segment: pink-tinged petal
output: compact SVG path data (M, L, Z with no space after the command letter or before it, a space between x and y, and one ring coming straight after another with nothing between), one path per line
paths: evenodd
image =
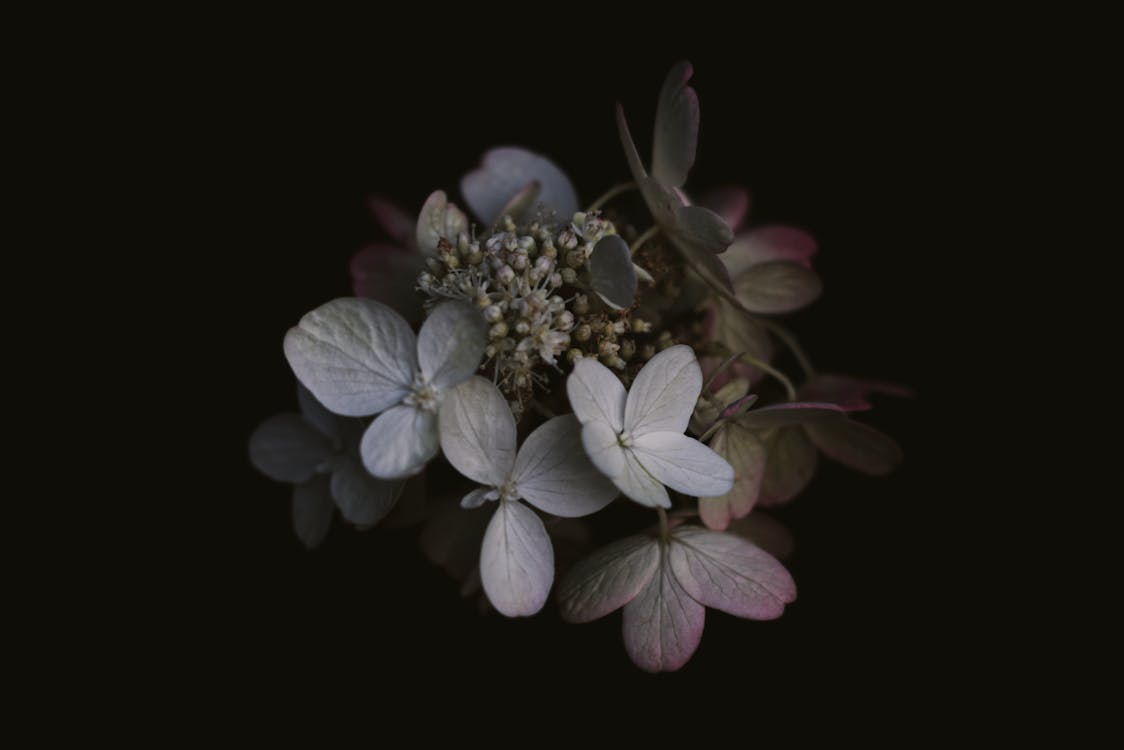
M913 398L913 390L901 384L834 374L820 374L800 388L800 398L812 401L822 401L835 403L848 412L869 410L872 406L868 398L875 394L903 398Z
M317 470L332 454L332 447L327 437L302 416L294 414L281 414L270 418L260 425L251 436L249 443L250 462L262 473L277 481L293 483L305 482L313 477Z
M710 190L705 193L697 200L696 204L710 209L722 218L733 232L737 232L743 224L749 208L750 198L749 192L742 187L734 186L728 186Z
M632 451L643 468L655 479L669 488L688 495L699 496L713 496L725 494L732 489L735 477L735 470L726 460L698 440L676 432L649 432L635 437Z
M693 350L688 346L679 344L668 348L659 353L645 364L633 382L628 394L624 411L624 429L636 436L649 432L661 432L665 431L683 433L687 427L702 387L702 373Z
M737 244L744 245L744 252L751 264L780 261L792 262L810 268L812 259L817 252L817 243L811 235L800 229L778 225L769 225L756 228L736 240Z
M867 474L878 476L890 473L903 461L903 455L900 446L890 437L870 426L850 419L820 421L806 425L805 429L815 446L828 457L848 467Z
M802 426L780 427L766 434L763 439L766 449L766 467L758 502L759 507L772 507L789 502L805 488L814 476L818 463L818 453Z
M667 549L661 545L659 564L655 573L640 594L625 606L623 612L623 632L626 651L636 665L648 672L676 671L690 659L700 642L704 626L705 608L685 591L670 568Z
M326 537L330 528L335 509L329 490L329 480L326 475L316 477L309 481L295 486L293 490L291 509L291 516L294 530L298 538L306 549L311 550L319 546Z
M786 526L771 516L761 511L756 511L745 517L732 522L727 531L743 537L764 550L777 559L783 561L791 557L795 549L795 541L793 536Z
M660 557L658 540L647 536L631 536L604 547L576 564L561 582L558 591L559 610L564 621L575 623L584 623L598 619L624 606L634 599L654 576Z
M571 374L567 379L566 388L571 408L576 416L583 424L596 420L603 422L619 433L623 428L627 395L624 387L619 380L609 369L593 358L583 358L576 363Z
M488 151L484 156L480 167L466 175L461 182L461 191L468 205L476 217L489 227L501 218L503 209L533 182L537 182L540 187L537 204L541 204L549 211L555 211L560 220L568 220L578 209L577 195L568 177L549 159L518 147L500 147Z
M552 544L539 517L528 507L517 501L504 500L490 521L481 548L480 571L482 584L490 602L502 614L509 617L529 616L538 612L546 601L553 581L554 563Z
M684 590L699 603L739 617L757 620L768 620L780 617L786 604L796 600L796 587L791 575L775 558L741 537L684 525L674 531L668 554L671 569Z
M763 431L775 428L807 424L827 419L845 419L845 412L838 406L832 403L810 402L788 402L754 409L741 416L738 421L743 427L757 431Z
M726 494L709 497L700 497L698 507L701 519L708 528L719 530L727 528L731 521L746 516L753 509L759 494L766 463L766 453L764 445L752 432L735 422L729 422L719 428L710 444L711 448L731 464L735 472L734 487Z
M652 168L652 176L668 187L680 187L686 182L687 176L695 160L699 122L699 105L696 92L687 84L694 72L690 62L682 61L673 67L666 78L659 97L656 114Z
M405 248L413 249L416 241L416 218L397 204L381 196L371 196L368 200L369 207L379 225L391 240Z
M738 276L733 285L738 299L748 311L755 313L778 314L793 312L802 308L816 300L822 292L822 282L815 272L801 265L785 261L755 264Z

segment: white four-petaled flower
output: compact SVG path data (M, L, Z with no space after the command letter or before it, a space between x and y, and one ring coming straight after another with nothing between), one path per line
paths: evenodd
M553 581L554 571L553 548L541 519L521 502L520 498L548 513L564 517L584 516L601 509L617 495L617 489L587 460L581 449L581 426L572 415L554 417L533 431L516 451L516 425L508 403L491 381L475 376L450 393L440 413L440 444L447 459L463 475L485 486L466 494L461 506L472 509L491 499L500 503L487 527L481 549L480 570L482 583L489 600L502 614L513 617L533 615L543 607Z
M665 487L693 496L713 496L725 494L732 488L735 476L731 465L702 443L684 434L702 387L702 374L693 351L685 345L675 345L656 355L643 367L627 393L619 380L607 367L590 358L579 360L567 381L567 393L575 415L582 424L582 443L592 462L627 496L643 505L668 508L671 504Z

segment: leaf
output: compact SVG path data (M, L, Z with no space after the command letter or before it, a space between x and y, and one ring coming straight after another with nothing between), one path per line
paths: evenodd
M617 488L594 466L585 453L581 440L581 426L575 415L565 415L550 419L530 434L524 441L518 453L512 477L522 498L542 511L563 517L580 517L599 511L618 495Z
M753 265L736 279L734 288L738 298L750 312L778 314L791 312L803 308L818 298L822 291L822 282L814 271L795 263L780 261Z
M562 620L573 623L586 623L600 618L625 605L636 597L652 578L660 559L659 542L651 537L639 535L622 539L598 550L575 565L559 585L557 596Z
M291 514L293 526L296 535L306 549L313 550L321 544L329 532L335 508L329 490L329 480L327 476L317 476L309 481L296 485L293 490L291 506Z
M617 434L604 421L587 422L582 429L582 443L587 455L595 466L623 493L632 500L646 506L669 508L671 504L666 489L643 468L632 451L621 448Z
M808 424L825 420L845 418L845 412L835 404L823 402L788 402L750 410L737 419L743 427L757 431L763 431L774 428Z
M597 242L590 257L591 287L610 307L618 310L630 307L635 299L638 282L627 243L619 235L607 235Z
M393 509L404 487L405 482L380 480L370 475L357 460L349 457L339 461L331 476L331 494L344 519L362 529L368 528L378 523Z
M700 642L704 625L705 609L686 592L670 568L667 551L661 548L657 570L640 594L626 605L623 611L623 632L626 651L636 665L648 672L673 671L679 669L690 659Z
M538 201L548 209L555 211L561 220L568 220L578 209L577 195L568 177L549 159L521 148L513 147L494 148L485 154L480 167L462 178L461 191L469 207L479 220L490 227L501 218L504 207L531 183L537 181L541 187Z
M468 217L453 203L449 202L444 191L439 190L430 194L419 213L416 232L417 249L426 256L434 256L441 241L443 239L456 247L460 233L468 231Z
M429 461L438 454L439 444L436 414L407 405L400 405L388 410L375 419L364 434L360 446L360 453L365 467L374 476L383 479L400 479L409 477L421 472Z
M801 426L779 427L762 438L766 448L766 466L758 502L760 507L771 507L788 502L805 488L814 475L818 461L818 452Z
M796 587L791 575L775 558L746 540L735 535L686 526L674 530L669 552L670 566L683 589L697 602L738 617L759 620L775 619L783 614L784 606L796 599Z
M569 401L575 415L583 424L595 420L603 421L616 432L620 432L623 428L626 399L626 391L620 381L609 369L593 358L583 358L576 363L566 382L566 388Z
M538 612L546 601L553 579L554 572L553 549L542 522L534 512L517 501L506 500L501 502L486 531L481 549L480 571L482 583L489 600L499 612L509 617L529 616Z
M480 376L474 376L446 395L439 413L439 432L442 451L454 468L469 479L489 487L498 487L508 481L516 460L516 424L507 401L492 382Z
M422 325L418 337L418 360L421 373L428 383L439 389L451 388L464 381L477 371L487 343L487 325L479 308L462 301L446 301L436 306Z
M873 476L885 475L894 470L903 460L902 450L892 438L870 426L850 419L841 419L808 424L805 428L814 445L828 457L848 467Z
M296 327L289 330L284 340L284 350L289 363L300 382L308 388L318 401L334 413L349 416L365 416L378 413L400 402L408 392L417 369L415 336L402 317L388 307L372 300L353 298L340 298L322 305L304 316Z
M724 494L699 498L698 508L701 520L708 528L724 531L732 520L744 517L753 509L759 494L766 463L766 448L753 433L736 422L728 422L719 428L710 444L711 449L730 463L735 473L734 485L730 491Z
M694 72L690 62L682 61L675 65L666 78L659 97L656 114L652 168L652 175L662 183L672 187L681 187L686 181L689 172L695 161L699 122L699 105L696 92L687 84Z
M272 479L283 482L298 483L311 479L320 465L333 453L328 439L305 418L295 414L279 414L265 421L252 433L249 443L250 462L261 472Z
M638 461L651 476L669 488L688 495L697 496L714 496L724 494L732 489L735 476L734 468L727 461L701 442L677 432L648 432L635 437L633 449Z
M702 383L702 373L693 350L685 345L675 345L659 353L645 364L635 379L628 394L624 414L624 430L636 436L649 432L666 431L683 433L686 429L701 391Z

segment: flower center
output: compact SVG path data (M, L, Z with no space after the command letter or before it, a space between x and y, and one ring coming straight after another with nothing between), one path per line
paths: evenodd
M622 431L618 436L618 443L623 448L632 448L634 439L633 435L629 432Z
M499 498L501 501L508 500L514 500L519 499L518 488L515 482L510 481L496 488L499 494Z
M426 382L420 374L417 375L409 393L403 400L404 404L411 405L424 411L436 413L441 403L443 393Z

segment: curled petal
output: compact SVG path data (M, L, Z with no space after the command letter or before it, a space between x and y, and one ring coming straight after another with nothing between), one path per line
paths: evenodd
M434 255L442 240L455 246L461 232L467 232L468 224L467 216L454 204L449 202L444 191L437 190L428 197L419 214L416 230L417 248L425 255Z

